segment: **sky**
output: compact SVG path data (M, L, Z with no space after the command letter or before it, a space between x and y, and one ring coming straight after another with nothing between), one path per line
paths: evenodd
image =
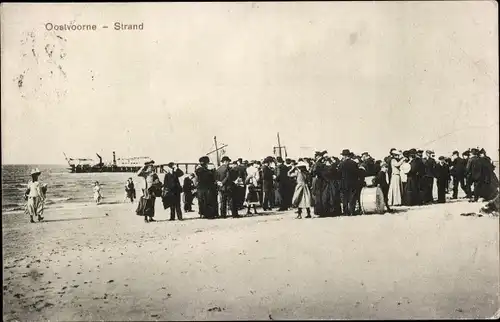
M213 138L217 136L218 143L228 145L225 153L232 158L258 159L272 154L278 131L290 157L312 155L315 150L328 150L332 156L347 148L358 153L366 151L379 158L385 156L391 147L433 149L438 156L475 146L482 146L498 161L498 28L497 3L493 1L421 2L287 2L259 3L243 2L223 3L1 4L1 124L3 164L65 164L63 153L75 158L95 158L95 152L109 160L114 150L118 157L149 156L159 162L195 162L214 147ZM97 24L97 31L46 31L45 23L55 24ZM143 25L143 30L113 30L114 22Z

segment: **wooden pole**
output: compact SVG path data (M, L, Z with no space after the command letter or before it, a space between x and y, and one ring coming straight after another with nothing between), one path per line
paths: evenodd
M280 139L279 132L277 133L278 145L278 155L281 159L282 155L281 150Z
M216 152L217 167L219 167L220 166L219 153L218 149L217 144L216 136L214 136L214 140Z

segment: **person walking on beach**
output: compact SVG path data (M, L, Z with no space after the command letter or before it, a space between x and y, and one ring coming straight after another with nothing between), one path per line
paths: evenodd
M289 171L288 176L297 178L297 183L293 197L292 201L293 205L298 208L298 214L296 219L302 219L302 212L304 208L307 213L306 218L311 218L311 192L308 183L309 179L309 175L307 171L307 166L305 162L299 162L296 167L294 167Z
M41 172L38 168L31 170L31 179L28 184L27 190L25 192L25 199L27 202L26 207L26 211L30 218L30 223L35 223L34 216L37 216L38 221L42 221L44 218L41 216L43 215L46 196L47 184L43 184L39 181L39 177Z
M178 220L182 220L181 202L181 198L182 188L180 183L179 178L184 175L183 171L178 168L173 162L170 162L165 169L166 173L164 178L162 200L165 209L170 208L170 221L175 221L175 214L177 213Z
M98 181L95 181L95 184L93 189L94 195L94 200L98 206L100 204L102 200L102 196L101 187Z
M136 196L135 186L133 181L132 178L129 178L126 183L125 185L126 199L128 199L133 203Z
M162 184L155 170L154 161L149 161L137 172L137 176L142 177L145 183L144 187L142 190L143 194L139 200L139 204L136 211L137 215L143 216L146 223L155 221L153 218L155 214L155 204L157 196L161 196L161 192Z

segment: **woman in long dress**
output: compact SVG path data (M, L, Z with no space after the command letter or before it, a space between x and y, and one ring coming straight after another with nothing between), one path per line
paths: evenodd
M309 175L307 171L307 165L303 162L299 162L297 166L290 169L288 173L289 177L296 177L297 183L295 189L292 200L293 205L298 208L298 214L297 219L302 219L302 213L303 209L306 209L307 214L306 218L311 218L311 210L310 212L311 204L311 193L310 189L308 185L309 179Z
M199 208L199 213L201 218L211 219L215 219L218 215L218 201L217 199L218 195L216 182L215 177L215 171L207 168L210 161L207 156L204 156L199 159L200 163L195 170L197 185L197 196Z
M38 168L31 171L31 175L32 179L29 181L27 189L25 193L25 200L27 201L26 208L26 212L30 217L30 223L35 223L33 217L37 216L38 221L42 221L44 219L42 215L44 211L45 200L45 196L47 188L47 185L40 182L39 179L41 172Z
M336 169L329 158L327 158L323 161L319 161L314 164L311 170L311 175L316 177L313 183L312 194L313 192L314 213L321 217L326 217L333 216L340 213L340 197L336 194L335 181Z
M404 160L401 156L399 152L396 158L391 158L391 176L388 195L388 201L391 206L398 206L402 204L402 183L400 173L400 168L404 161Z
M142 190L143 194L141 198L143 201L140 200L137 210L137 214L144 217L144 222L154 222L155 209L156 197L161 195L160 191L161 191L162 184L155 170L154 163L153 161L146 163L137 173L138 176L143 178L145 183L144 187Z
M254 214L258 214L256 208L260 203L259 195L257 190L258 184L260 180L260 173L258 168L256 168L254 163L250 163L250 167L247 168L246 187L245 200L245 204L247 208L247 215L251 215L251 208L253 208Z

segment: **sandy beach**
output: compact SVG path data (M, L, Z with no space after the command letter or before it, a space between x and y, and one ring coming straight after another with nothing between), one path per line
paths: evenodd
M394 214L295 220L293 212L275 213L239 219L201 220L195 212L188 215L184 222L168 222L168 213L158 206L156 223L147 224L134 214L135 205L128 204L92 205L70 209L52 209L46 212L44 223L28 224L24 214L10 214L3 219L4 281L4 321L50 320L54 321L87 320L153 320L306 319L379 319L490 318L499 309L499 217L463 217L460 213L476 211L480 205L459 202L401 210Z

